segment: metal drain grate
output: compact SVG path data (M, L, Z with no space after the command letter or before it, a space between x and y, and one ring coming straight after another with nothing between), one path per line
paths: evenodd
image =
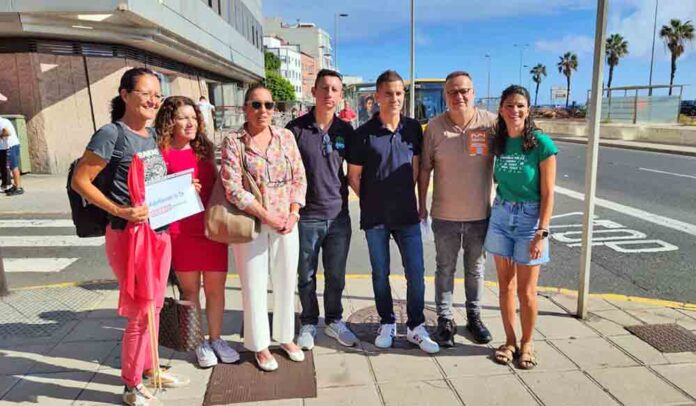
M696 335L678 324L654 324L650 325L638 325L625 327L625 329L663 353L696 352Z
M378 330L380 326L380 318L375 306L371 306L353 312L347 320L348 325L360 340L372 343L378 334ZM405 340L407 315L406 302L402 300L394 300L394 310L397 326L397 336L393 344L393 348L411 348L414 346ZM434 335L437 325L437 313L432 309L427 307L424 309L425 321L425 325L432 337Z

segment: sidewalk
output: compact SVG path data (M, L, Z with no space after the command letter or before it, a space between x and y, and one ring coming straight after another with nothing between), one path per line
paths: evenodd
M600 146L638 150L671 154L692 156L696 156L696 147L691 146L664 144L648 142L633 141L606 139L601 139L601 137L599 142ZM588 138L580 136L573 136L561 134L551 134L552 138L557 141L585 144L588 144Z
M692 332L696 331L696 311L655 306L635 302L593 298L590 305L591 316L586 322L576 319L567 312L575 309L575 297L557 293L547 293L539 297L540 314L535 335L539 365L532 372L495 364L490 357L504 336L498 310L496 287L488 284L485 292L483 316L495 339L488 345L475 345L465 332L465 310L460 302L456 308L456 321L460 328L456 346L433 356L426 355L416 348L379 350L367 341L356 348L344 348L324 336L321 327L313 354L316 370L318 398L282 400L255 404L272 405L570 405L696 404L696 352L662 353L628 332L623 326L650 323L677 323ZM119 377L120 338L125 321L116 316L117 291L114 285L18 290L0 302L0 404L31 403L41 405L73 404L78 405L119 404L122 388ZM159 395L166 405L201 405L211 370L200 370L193 365L193 355L177 353L162 349L162 361L191 378L192 384L184 389L171 389ZM229 277L224 337L240 349L241 297L238 277ZM370 277L355 276L348 279L344 299L345 317L374 305ZM404 298L406 287L404 278L394 277L391 284L396 298ZM429 277L426 283L427 306L432 308L433 282ZM457 299L462 300L463 287L461 279L457 283Z

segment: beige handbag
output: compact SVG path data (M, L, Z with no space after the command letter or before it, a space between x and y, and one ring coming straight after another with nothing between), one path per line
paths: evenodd
M248 243L257 237L260 231L261 223L257 217L245 212L227 200L221 176L218 176L205 212L205 234L208 239L218 242L229 244ZM263 204L263 199L260 191L253 178L246 167L244 143L239 139L237 139L241 155L242 169L242 181L244 189L252 193L257 201Z

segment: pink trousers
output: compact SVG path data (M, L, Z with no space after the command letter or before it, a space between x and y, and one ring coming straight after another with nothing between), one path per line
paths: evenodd
M147 304L134 301L121 289L119 297L118 314L128 319L122 340L121 357L121 376L124 383L129 387L137 386L142 380L143 371L153 368L149 342L147 310ZM154 293L155 291L156 328L159 328L159 313L162 308L168 275L171 263L171 240L168 232L157 233L156 255L160 256L161 260L160 268L155 278ZM109 226L106 231L106 255L113 272L121 285L127 266L127 258L126 249L128 240L127 234L119 230L113 230Z

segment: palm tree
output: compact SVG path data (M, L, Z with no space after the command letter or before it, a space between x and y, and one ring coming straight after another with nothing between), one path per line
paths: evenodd
M671 19L669 25L662 25L659 36L664 40L671 53L671 70L669 95L672 96L672 87L676 71L676 61L684 52L686 41L692 41L694 38L694 27L690 20L689 20L682 24L680 19Z
M532 75L532 79L536 84L534 104L536 107L537 103L537 100L540 83L542 82L542 76L547 76L546 66L540 63L539 63L530 70L530 74Z
M619 64L620 59L628 54L628 42L619 34L613 34L606 39L606 59L609 66L609 71L607 87L611 88L612 79L615 66Z
M563 56L559 57L560 60L557 64L558 69L559 73L563 73L566 77L567 81L567 86L566 109L569 103L569 98L571 87L571 78L573 71L577 71L578 63L577 55L571 52L566 52Z

